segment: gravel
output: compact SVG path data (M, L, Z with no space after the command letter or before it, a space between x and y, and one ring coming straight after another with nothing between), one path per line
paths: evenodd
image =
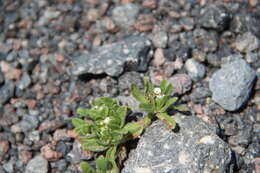
M237 60L225 65L223 65L223 66L220 70L216 71L212 76L209 83L209 87L212 92L213 96L213 100L219 104L225 109L230 111L234 111L237 110L246 103L249 97L253 87L254 81L256 77L256 74L252 68L243 60Z

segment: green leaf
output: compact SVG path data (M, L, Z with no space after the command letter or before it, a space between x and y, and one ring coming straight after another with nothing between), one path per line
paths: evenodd
M84 120L77 118L73 118L72 121L73 126L75 127L75 131L80 135L86 135L88 132L89 134L90 126L94 123L88 120Z
M116 161L117 155L117 146L112 146L114 147L109 148L107 152L106 153L106 159L109 160L109 161L112 165L112 169L108 170L107 173L119 173L119 167L118 169L115 159Z
M165 105L163 105L163 106L160 110L160 112L165 112L172 104L176 102L178 98L176 97L174 97L166 101Z
M86 162L81 162L80 165L80 167L83 173L96 173L96 171Z
M148 76L145 76L144 79L144 90L145 94L152 93L153 92L153 88L154 88Z
M118 102L116 101L118 100L108 97L99 97L101 98L97 98L94 102L94 105L99 106L105 105L106 106L110 108L112 108L115 104L116 106Z
M164 94L167 95L171 95L173 91L173 85L171 84L169 84L166 89Z
M142 102L139 106L140 109L145 112L154 112L154 108L153 104L142 104Z
M125 134L130 134L134 137L137 137L141 135L143 131L143 127L144 128L140 123L136 122L130 122L132 123L127 123L122 130Z
M163 80L160 85L160 88L163 94L165 94L165 93L167 86L167 81L165 80Z
M95 140L89 140L91 141L87 141L83 143L82 144L83 149L86 150L96 152L106 151L105 150L109 147L107 146L102 145Z
M167 125L169 129L174 129L176 127L176 123L174 119L166 113L160 113L156 114L157 117Z
M89 114L88 110L90 109L79 108L76 110L77 114L78 114L82 117L85 117L89 115Z
M109 161L102 155L100 156L96 159L96 161L97 169L101 171L102 172L106 173L107 170L112 168L111 167L109 164Z
M117 115L120 119L120 128L122 128L125 124L125 120L127 113L128 108L124 106L120 106L117 110L116 113Z
M131 92L134 98L138 101L142 103L147 103L148 101L143 94L144 93L141 93L140 89L134 84L132 84L131 87Z
M178 106L173 106L172 108L179 111L186 112L184 111L189 111L189 108L187 106L183 105L176 105Z

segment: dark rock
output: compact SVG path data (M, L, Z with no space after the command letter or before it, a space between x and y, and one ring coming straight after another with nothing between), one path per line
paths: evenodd
M207 52L213 52L217 50L218 46L218 36L216 32L212 31L208 31L201 29L195 29L193 33L193 40L197 48L202 51Z
M127 72L125 73L121 76L120 77L118 81L119 81L119 85L120 89L125 90L130 89L131 84L133 83L136 84L140 89L143 86L142 81L142 79L139 73L135 72Z
M24 115L22 121L17 124L13 125L19 129L18 131L27 132L32 130L38 127L39 123L39 121L37 117L38 116L28 115Z
M23 73L23 75L21 79L17 85L17 89L23 90L27 88L31 83L31 79L28 73Z
M52 168L58 168L59 171L64 172L65 171L67 167L67 163L66 160L57 160L59 161L52 162L51 165Z
M205 66L202 64L193 59L188 59L185 64L185 68L188 72L189 76L195 81L202 79L205 75L206 71Z
M10 81L11 82L6 82L0 89L0 105L4 104L5 103L11 98L14 96L14 87L15 89L14 83Z
M36 156L31 160L30 160L26 167L25 173L47 173L48 171L48 161L41 156L39 155L40 156Z
M237 110L238 109L245 104L248 99L254 83L255 77L256 79L256 74L244 60L236 60L228 64L223 65L222 68L213 74L209 82L209 87L213 94L213 100L219 104L225 109L231 111Z
M1 67L0 69L0 86L4 81L5 80L3 72L1 71Z
M179 58L183 60L184 61L185 61L191 57L191 49L187 47L181 47L176 53L176 58Z
M241 33L250 32L254 33L256 36L260 37L260 18L259 14L254 13L248 14L243 14L245 13L239 14L239 13L235 15L232 20L230 26L231 31L233 31L237 33Z
M151 48L151 43L146 37L136 36L132 36L120 42L114 43L107 45L102 46L98 48L93 52L89 54L79 56L74 59L73 60L74 65L71 71L73 75L92 74L97 75L105 73L111 76L118 76L123 73L124 70L145 71L147 70L148 64L150 60L152 55Z
M223 141L215 134L215 130L197 117L193 116L185 116L178 114L173 118L177 121L180 130L177 132L170 131L161 121L157 121L150 126L142 136L135 150L131 151L128 159L125 163L125 167L123 168L122 173L161 173L165 172L172 173L179 172L177 173L196 172L220 172L231 173L233 172L232 168L231 151L227 144Z
M231 15L226 8L222 5L208 4L206 7L201 10L199 19L199 23L204 27L210 29L214 29L218 31L222 31L227 28L231 19Z
M201 88L195 88L192 93L191 96L191 101L196 104L198 103L202 104L204 103L206 98L211 96L211 93L209 89L207 88L199 87Z
M137 17L140 10L140 9L139 5L132 3L128 3L123 5L115 7L112 11L112 17L114 21L115 21L117 25L123 28L127 29L135 24L136 20Z

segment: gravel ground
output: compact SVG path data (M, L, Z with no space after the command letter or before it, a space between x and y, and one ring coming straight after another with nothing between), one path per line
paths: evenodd
M129 86L132 82L142 87L142 76L149 75L156 85L164 78L175 85L175 94L180 98L180 102L188 105L192 114L207 122L211 127L217 127L218 135L231 149L237 161L233 173L260 173L260 34L260 3L256 0L175 0L18 0L2 0L0 4L0 173L80 173L79 164L83 159L93 163L94 153L86 151L82 151L73 131L70 119L76 115L75 110L80 106L89 107L92 99L101 96L119 97L125 103L132 99L129 95Z

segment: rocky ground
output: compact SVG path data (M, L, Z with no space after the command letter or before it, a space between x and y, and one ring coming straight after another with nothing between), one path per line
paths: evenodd
M156 122L140 140L135 153L131 153L122 172L132 172L130 168L132 164L141 166L133 171L159 173L184 173L192 171L196 173L206 172L260 173L260 3L256 0L175 0L26 0L2 0L0 4L0 173L80 173L79 164L83 159L93 163L94 154L86 151L82 152L73 132L70 118L76 115L75 111L79 106L88 107L91 100L100 96L118 97L122 102L136 106L129 94L129 86L132 82L142 87L142 77L148 75L156 85L164 78L175 85L175 94L180 98L179 102L187 104L192 115L185 118L179 118L179 125L185 129L175 136L163 131L162 125ZM163 148L159 137L168 145ZM162 135L156 138L156 127ZM181 166L170 167L178 161ZM175 160L175 154L179 154L179 159ZM172 152L163 151L170 148ZM163 162L158 166L162 160L170 160ZM150 145L144 145L148 141Z

